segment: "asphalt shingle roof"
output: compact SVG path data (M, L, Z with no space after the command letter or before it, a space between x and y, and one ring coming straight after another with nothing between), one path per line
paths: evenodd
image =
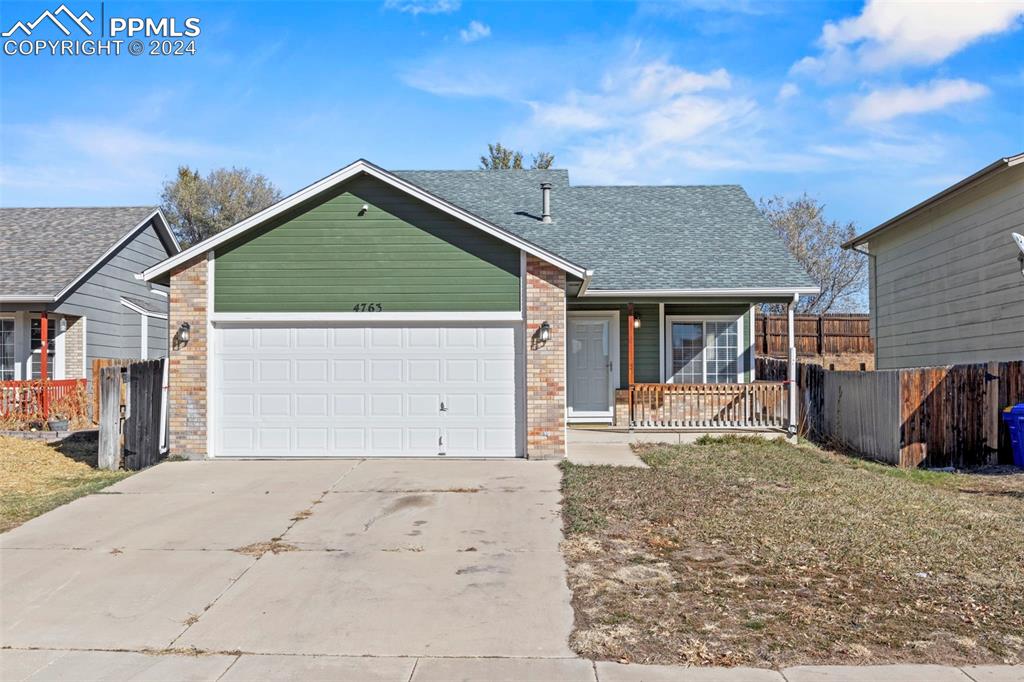
M577 264L596 271L589 290L764 288L810 287L815 284L767 224L746 192L739 185L663 186L571 186L566 169L545 170L453 171L393 171L396 175L495 224ZM541 182L552 183L552 224L540 223Z
M0 296L54 296L92 265L114 244L155 210L155 207L104 207L100 208L0 208Z

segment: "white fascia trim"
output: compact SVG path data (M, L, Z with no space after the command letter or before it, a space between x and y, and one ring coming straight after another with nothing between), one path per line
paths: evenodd
M581 286L577 295L578 298L585 295L588 289L594 273L593 269L589 269L585 272Z
M173 268L239 235L339 184L361 173L365 173L465 222L499 239L548 262L577 277L585 277L585 269L537 246L434 195L361 158L355 162L293 194L270 207L148 269L142 273L142 278L149 281L169 271Z
M180 249L170 231L165 218L159 208L148 215L139 223L124 235L120 239L76 277L73 281L63 288L52 300L56 301L61 299L83 280L92 273L95 268L118 250L126 243L137 236L154 218L158 229L169 234L173 245Z
M770 288L766 289L748 288L722 289L685 289L673 290L669 289L659 290L587 290L585 294L581 292L580 296L595 297L661 297L684 296L710 296L717 297L740 296L774 296L813 295L821 293L819 287L799 287L797 288Z
M349 312L327 313L213 313L210 317L211 322L231 323L248 322L293 322L297 323L350 322L372 323L377 322L519 322L523 320L522 311L503 312L401 312L361 313Z
M120 303L131 310L143 316L167 320L169 316L165 313L160 313L149 311L124 298L120 298Z

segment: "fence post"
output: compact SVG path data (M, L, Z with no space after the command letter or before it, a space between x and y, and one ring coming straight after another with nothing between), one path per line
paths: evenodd
M983 410L984 427L984 446L987 464L997 464L999 459L999 434L1000 412L999 394L1000 376L1000 362L989 362L986 366L984 379L985 399Z
M819 315L817 319L817 349L818 355L823 355L825 346L824 341L824 315Z
M790 439L795 441L797 433L796 382L796 354L794 320L794 310L799 297L794 293L794 300L787 305L788 328L788 366L787 370L788 388L788 407L789 415L788 434Z
M119 367L104 367L98 377L94 375L93 380L99 384L100 388L101 405L99 419L98 467L102 469L115 470L119 469L121 456L120 449L120 413L121 373Z

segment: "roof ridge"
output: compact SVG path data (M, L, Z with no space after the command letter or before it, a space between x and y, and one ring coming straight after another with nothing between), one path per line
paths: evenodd
M735 183L723 183L719 184L700 184L680 185L676 184L656 185L624 184L626 185L601 185L595 184L571 185L572 188L616 189L617 188L629 189L646 188L666 188L673 189L706 187L711 188L718 188L727 187L743 189L742 185Z
M0 210L59 210L63 209L90 210L94 209L99 210L122 209L146 209L155 210L160 207L154 204L152 205L128 205L106 206L0 206Z

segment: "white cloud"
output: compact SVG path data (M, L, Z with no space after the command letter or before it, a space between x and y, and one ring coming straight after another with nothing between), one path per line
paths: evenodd
M822 51L820 55L804 57L793 66L793 72L834 78L843 76L852 71L876 71L903 65L928 65L938 63L982 38L1018 28L1024 15L1024 2L968 2L963 0L939 3L923 2L894 2L890 0L869 0L860 15L825 24L818 42Z
M794 83L786 82L779 89L776 98L777 101L785 101L800 94L800 88Z
M6 154L0 170L0 187L17 188L22 196L34 197L37 192L52 192L52 188L59 187L63 197L72 196L76 191L88 191L89 203L123 204L127 201L155 201L164 177L180 164L205 164L222 157L237 158L238 154L222 147L107 121L97 122L58 119L43 124L11 126L7 132L18 136L18 149ZM138 196L140 187L150 190L145 196Z
M393 10L414 15L427 14L446 14L455 12L459 10L461 6L461 0L385 0L384 5L385 9Z
M903 116L940 110L950 105L977 100L988 95L990 91L987 87L981 84L961 79L948 80L938 79L923 85L876 90L858 100L849 115L850 122L866 124L882 122Z
M467 27L459 31L460 39L465 43L471 43L491 36L491 28L487 25L473 19Z
M716 153L723 143L728 144L736 131L750 125L758 110L756 102L749 97L732 93L732 78L724 68L703 72L692 71L658 58L647 62L631 62L606 70L594 89L572 90L557 98L529 102L533 115L513 135L541 147L556 144L568 150L568 160L582 182L634 182L648 180L656 173L670 178L684 165L721 168L735 160L736 155Z

